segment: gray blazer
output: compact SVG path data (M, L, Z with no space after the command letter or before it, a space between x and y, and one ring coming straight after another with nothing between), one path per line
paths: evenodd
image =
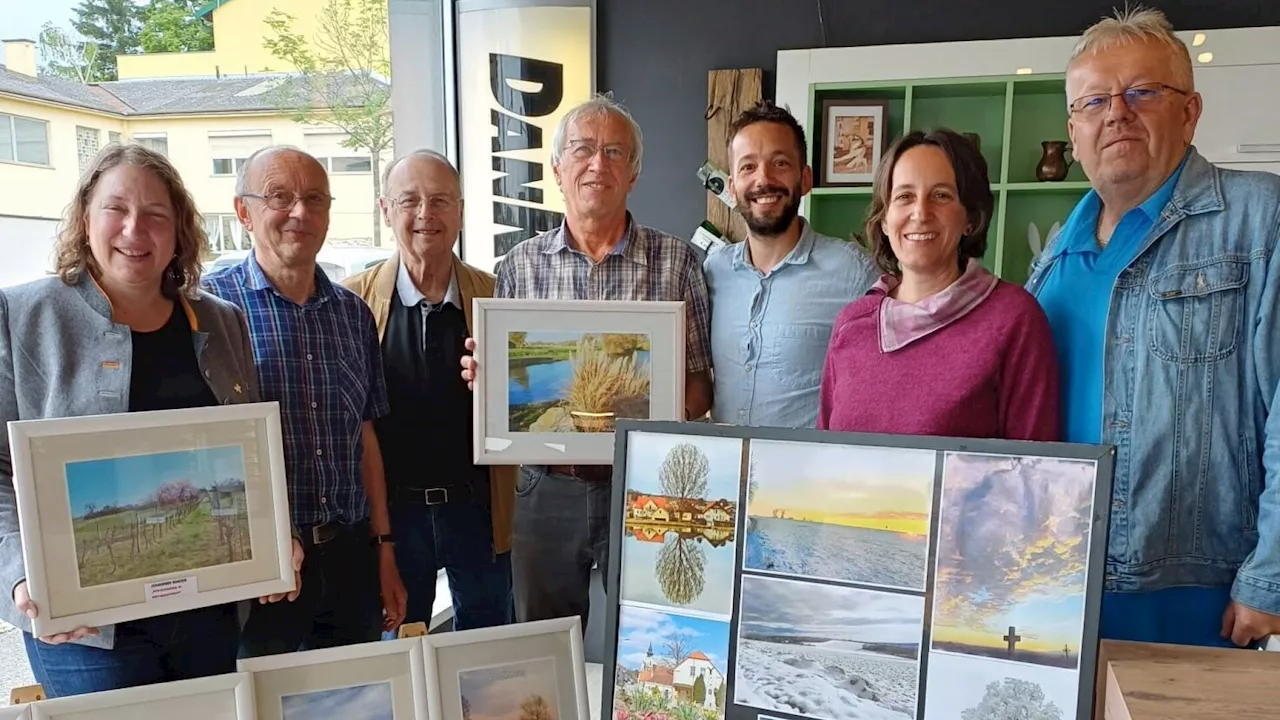
M55 276L0 290L0 422L128 412L132 354L130 327L112 321L109 300L94 281L86 276L70 287ZM200 367L212 392L224 404L259 401L257 376L247 324L240 310L233 304L202 291L195 300L181 299L193 331L193 342ZM25 576L7 430L0 430L0 586L6 593L0 600L0 618L30 633L30 620L16 610L11 591ZM99 634L77 641L84 645L106 648L114 646L114 626L103 626Z

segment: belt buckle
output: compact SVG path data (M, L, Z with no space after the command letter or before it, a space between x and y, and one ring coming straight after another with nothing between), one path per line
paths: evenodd
M448 492L446 488L429 488L424 490L424 501L426 505L444 504L448 502ZM433 499L433 493L437 494L434 497L438 499Z
M336 536L336 532L332 523L324 523L310 527L313 545L321 545L331 540Z

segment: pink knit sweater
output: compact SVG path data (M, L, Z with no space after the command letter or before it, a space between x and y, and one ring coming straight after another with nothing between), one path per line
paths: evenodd
M983 303L953 323L892 353L882 353L877 339L882 294L875 291L849 304L836 319L824 367L817 428L838 431L1051 441L1060 440L1059 380L1051 330L1036 299L1019 286L1001 281Z

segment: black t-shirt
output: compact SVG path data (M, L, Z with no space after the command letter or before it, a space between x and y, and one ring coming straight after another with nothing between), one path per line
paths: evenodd
M202 375L197 361L192 331L185 312L180 303L175 301L172 313L165 325L151 332L131 331L133 353L129 405L130 412L176 409L217 405L218 401Z

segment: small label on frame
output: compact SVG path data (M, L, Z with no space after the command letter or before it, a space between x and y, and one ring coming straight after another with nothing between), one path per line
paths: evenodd
M195 576L190 576L149 583L145 584L147 602L178 596L197 594L197 585Z

